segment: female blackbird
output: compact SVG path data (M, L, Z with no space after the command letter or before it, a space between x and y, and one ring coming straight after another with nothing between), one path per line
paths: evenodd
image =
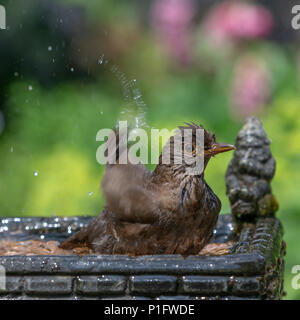
M77 247L87 247L100 254L126 254L135 255L158 254L180 254L184 255L197 254L211 239L221 207L221 202L204 180L204 170L210 158L219 153L235 149L233 145L217 143L214 135L202 127L192 123L185 127L181 126L169 140L167 144L170 148L170 161L166 164L161 155L158 164L153 172L147 171L143 165L123 164L107 164L106 169L102 182L103 193L106 199L106 206L102 213L90 222L88 226L72 236L60 245L61 248L70 249ZM175 161L178 155L174 146L177 137L189 157L201 157L204 161L203 171L198 174L191 174L191 170L196 166L197 161ZM198 146L196 136L197 129L202 129L204 133L204 147ZM183 137L185 129L191 129L193 140L192 144L186 144ZM117 148L117 154L121 152Z

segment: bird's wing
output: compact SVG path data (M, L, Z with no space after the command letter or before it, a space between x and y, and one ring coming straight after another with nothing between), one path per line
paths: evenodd
M119 164L118 160L122 152L127 152L127 150L121 151L119 145L120 139L117 134L117 146L116 150L117 156L117 164L107 164L101 185L103 194L106 200L107 209L114 214L119 221L134 223L152 223L158 220L157 214L158 206L152 192L146 188L147 183L147 179L150 179L152 173L146 170L145 166L140 164Z
M205 190L204 189L204 184L203 186L197 182L196 178L194 179L190 179L187 181L182 181L182 183L180 187L181 191L181 203L182 207L185 212L192 212L197 208L201 208L203 204L202 203L203 194Z
M104 196L106 199L106 205L109 211L113 212L117 219L121 221L135 223L153 223L158 219L157 214L157 205L154 197L151 191L147 190L145 187L145 180L148 173L144 167L140 165L124 164L118 164L116 165L107 166L102 182L102 189Z

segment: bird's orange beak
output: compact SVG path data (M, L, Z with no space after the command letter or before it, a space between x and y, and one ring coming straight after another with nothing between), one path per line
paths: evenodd
M237 149L236 148L234 145L221 143L215 143L209 151L210 154L214 155L225 152L233 150Z

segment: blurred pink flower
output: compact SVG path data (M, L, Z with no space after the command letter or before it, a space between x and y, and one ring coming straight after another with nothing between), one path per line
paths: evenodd
M268 102L271 96L271 77L268 69L263 60L256 56L247 55L241 58L237 63L234 70L231 91L231 104L234 115L242 119L250 115L256 114L262 111L264 107Z
M273 18L269 10L259 5L251 3L232 0L228 0L214 7L205 19L204 24L204 28L209 35L220 40L233 39L235 40L247 38L247 39L263 37L267 36L271 33L274 22L273 23Z
M191 36L191 28L195 10L194 1L192 0L155 0L152 6L150 16L152 28L154 29L158 42L166 48L168 54L175 58L179 63L184 65L189 63L191 60L192 45Z

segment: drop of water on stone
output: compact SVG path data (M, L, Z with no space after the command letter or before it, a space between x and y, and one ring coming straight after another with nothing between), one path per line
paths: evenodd
M52 51L52 46L48 46L48 51Z
M30 90L31 92L33 88L30 84L28 87L29 92Z
M39 174L37 170L34 171L34 176L38 176L38 174Z

